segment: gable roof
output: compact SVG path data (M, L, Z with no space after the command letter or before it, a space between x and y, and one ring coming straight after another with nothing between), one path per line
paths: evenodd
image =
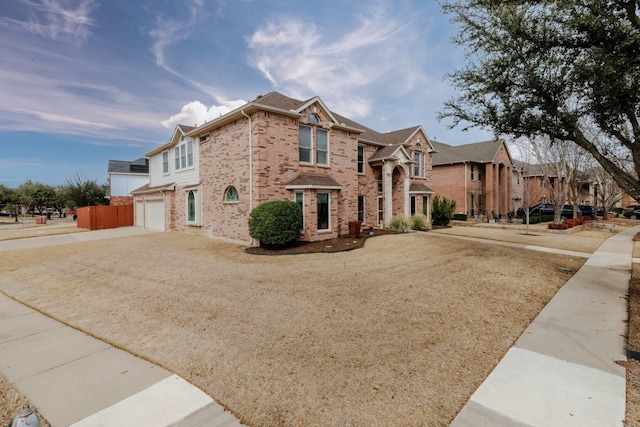
M478 163L489 163L493 161L501 147L506 144L502 138L493 140L455 146L439 142L432 143L436 151L432 155L433 166L444 165L459 163L473 162Z
M322 100L317 96L304 100L294 99L275 91L262 95L257 96L254 100L222 116L195 128L190 126L178 125L170 142L150 152L146 156L151 156L167 149L174 143L178 131L188 136L198 136L224 125L244 117L258 110L263 110L298 118L302 116L302 111L316 102L326 113L332 122L333 127L359 134L359 141L370 145L387 146L407 143L416 133L421 132L428 145L428 151L433 151L433 145L421 126L415 126L400 130L384 133L380 133L328 109Z
M140 158L133 161L109 160L108 165L108 173L126 173L149 174L149 158Z

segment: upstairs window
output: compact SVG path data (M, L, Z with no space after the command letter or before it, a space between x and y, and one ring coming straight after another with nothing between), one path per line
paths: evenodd
M470 179L472 182L475 178L475 165L471 165L470 168Z
M362 145L358 145L357 169L357 170L359 174L364 174L364 155L365 147Z
M302 163L312 163L312 147L311 132L312 128L304 125L299 125L299 161Z
M421 148L420 144L416 144L414 150L413 156L414 164L414 176L417 177L422 177L422 167L424 156L422 152L421 153Z
M170 152L166 151L162 153L163 173L164 174L168 174L169 172L169 153Z
M186 143L182 143L174 148L175 170L179 170L193 167L193 162L194 158L193 153L193 142L190 138Z
M315 160L316 164L326 166L329 164L329 151L328 130L300 124L299 127L299 160L301 163L312 164L314 163L314 150L315 152ZM314 148L314 139L315 141L315 151Z
M316 131L316 160L318 165L328 165L328 133L326 130L317 128Z

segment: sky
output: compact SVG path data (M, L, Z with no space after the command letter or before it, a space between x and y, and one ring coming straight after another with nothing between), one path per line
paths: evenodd
M177 124L199 125L273 90L302 101L318 95L331 110L383 133L421 124L429 138L455 145L492 139L493 134L480 130L449 129L450 121L438 121L437 114L455 93L445 75L464 66L464 51L450 42L457 30L434 0L327 0L311 2L287 0L1 0L0 5L0 184L14 189L27 180L57 186L76 176L106 184L108 160L136 160L169 140Z

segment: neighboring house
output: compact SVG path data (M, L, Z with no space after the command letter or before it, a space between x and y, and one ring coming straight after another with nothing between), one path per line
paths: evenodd
M545 179L546 171L553 170L553 167L545 167L539 164L531 164L517 160L514 160L515 167L520 173L519 179L520 185L514 190L521 199L520 207L531 207L540 203L550 203L552 199L550 191L557 192L559 183L557 175L550 175L548 178L549 185Z
M365 227L384 227L395 214L424 214L430 222L431 153L434 149L423 129L419 126L388 133L380 133L333 112L317 96L303 101L290 98L276 92L271 92L197 128L178 125L169 142L146 154L150 159L150 183L134 192L136 225L164 230L176 230L252 243L248 229L248 217L253 208L267 201L290 200L301 203L305 222L300 239L310 241L327 239L347 234L349 221L360 220Z
M506 144L501 138L496 140L455 146L433 141L433 145L436 151L433 156L432 186L436 193L456 202L456 212L473 217L506 218L509 213L514 211L514 201L518 196L513 194L513 180L519 177Z
M148 183L149 181L149 159L145 158L141 158L134 161L109 160L108 165L108 177L107 196L110 200L110 205L116 205L129 204L133 203L132 191Z

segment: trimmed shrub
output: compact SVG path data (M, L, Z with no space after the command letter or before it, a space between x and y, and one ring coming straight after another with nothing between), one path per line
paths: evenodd
M468 217L466 214L457 213L459 214L454 214L452 219L454 220L463 221L467 221Z
M415 214L410 217L409 222L410 229L423 231L428 229L425 215L419 214Z
M403 231L408 230L411 228L409 223L406 218L402 215L394 215L390 221L388 226L390 230L399 231Z
M454 214L456 203L454 200L449 200L445 197L440 198L437 194L433 199L432 216L432 220L434 225L444 226L448 225Z
M274 246L284 246L293 243L299 238L303 225L303 219L302 208L297 202L291 201L270 201L262 204L253 209L249 218L249 233L251 237L260 240L261 245Z

